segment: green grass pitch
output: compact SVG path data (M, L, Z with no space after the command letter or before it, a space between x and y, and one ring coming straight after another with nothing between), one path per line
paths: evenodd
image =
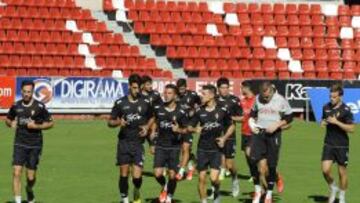
M43 154L38 173L38 180L35 190L38 201L44 203L68 203L72 202L87 203L106 203L119 202L119 195L117 187L119 169L115 167L115 149L117 141L117 129L109 129L104 120L90 121L80 121L58 120L54 128L44 133L45 137ZM314 123L307 123L296 121L290 130L284 133L279 168L285 179L285 190L283 194L276 196L277 202L290 203L325 202L323 196L327 195L328 191L320 170L320 157L324 135L324 130ZM0 203L12 201L11 184L11 156L14 131L2 125L0 129ZM360 203L360 195L356 192L360 187L360 147L357 147L360 143L359 130L351 136L349 175L349 189L347 193L347 199L349 203ZM149 202L158 196L160 189L154 178L148 175L152 173L152 156L147 153L145 169L146 173L142 190L143 202ZM199 202L197 190L197 177L192 180L179 182L175 196L176 202L189 203ZM222 182L221 188L223 192L222 203L239 202L251 202L248 193L253 190L253 185L243 178L240 182L241 194L236 200L229 195L231 179L228 178ZM240 140L238 138L238 151L236 159L240 175L248 176L248 170L239 146ZM334 175L338 171L334 169Z

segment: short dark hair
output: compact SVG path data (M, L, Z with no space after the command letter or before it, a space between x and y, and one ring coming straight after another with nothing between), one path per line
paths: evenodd
M130 85L134 83L138 84L140 88L141 82L142 81L140 76L137 74L131 74L128 79L129 86Z
M340 96L343 96L344 92L343 87L341 84L337 83L332 85L331 84L330 91L331 93L336 92L338 92Z
M230 83L230 82L228 78L224 77L220 77L217 81L217 86L218 88L223 85L228 85L229 87Z
M32 86L33 89L35 87L35 83L33 81L29 80L25 80L23 81L22 81L21 85L21 89L25 86Z
M204 90L208 90L214 94L215 96L217 94L217 90L215 86L210 84L206 84L208 85L205 85L201 88Z
M247 88L252 92L254 92L252 83L248 80L246 80L241 83L242 87L246 87Z
M182 78L181 78L177 80L176 85L178 88L186 86L184 87L187 87L187 83L186 79Z
M147 75L143 75L141 79L143 85L144 84L148 82L152 83L153 81L151 77Z
M165 89L172 89L175 93L177 96L179 94L178 87L176 85L172 84L167 84L165 87Z

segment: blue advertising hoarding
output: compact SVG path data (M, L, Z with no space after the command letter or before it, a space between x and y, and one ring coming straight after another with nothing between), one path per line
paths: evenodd
M128 85L126 80L119 80L112 78L82 77L40 77L18 77L16 84L16 100L21 99L21 82L25 80L31 80L35 82L34 96L36 99L45 103L48 108L53 109L80 109L103 108L107 109L112 107L115 100L127 94L128 90Z

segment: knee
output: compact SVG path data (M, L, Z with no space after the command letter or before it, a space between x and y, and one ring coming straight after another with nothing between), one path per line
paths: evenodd
M262 175L266 175L268 171L267 167L265 166L260 166L259 171L260 174Z
M331 169L329 168L322 168L322 172L324 176L330 176L331 174Z
M13 177L16 178L21 178L22 173L21 170L16 170L16 168L13 172Z

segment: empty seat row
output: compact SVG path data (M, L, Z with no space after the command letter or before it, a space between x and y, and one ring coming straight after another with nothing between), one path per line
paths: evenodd
M238 14L237 17L240 24L265 25L298 25L303 26L310 25L339 26L337 27L347 26L351 26L352 18L351 16L335 16L313 15L314 16L306 15L285 15L259 14ZM136 21L140 21L147 22L145 21L156 22L183 22L206 23L221 23L223 20L221 15L208 12L204 13L194 12L176 12L160 11L162 12L154 11L139 11L131 10L127 13L130 20Z
M48 7L67 8L71 8L76 7L76 5L75 0L4 0L2 1L8 5L26 6L33 7Z
M84 19L82 20L92 19L91 13L90 10L82 10L78 8L54 8L38 7L16 6L6 6L0 10L0 14L4 17L20 18L41 19Z
M243 71L249 70L254 71L287 71L289 66L288 62L279 60L260 60L256 59L248 60L241 59L241 60L232 59L228 60L220 59L221 60L209 59L184 59L184 65L185 70L189 71L200 70L230 70L234 71L238 70ZM306 72L329 72L327 71L336 72L343 72L341 71L360 73L360 64L352 62L347 62L343 63L338 61L329 61L331 62L323 61L302 61L301 64L302 69Z
M109 56L128 56L139 57L140 55L139 47L135 46L123 45L112 45L102 44L100 45L91 45L90 48L90 52L97 55L98 56L104 55Z
M112 75L112 71L110 70L93 70L86 68L63 68L59 69L55 68L0 68L0 75L6 75L11 76L15 75L24 76L83 76L108 77Z
M0 30L0 41L7 42L28 42L61 43L80 43L83 41L82 38L82 34L80 33L75 33L68 31L36 31L14 30Z
M79 55L78 49L78 45L77 44L53 43L23 43L15 42L17 43L6 42L2 42L4 43L0 43L0 54L12 54L33 55Z
M32 56L26 55L28 56L14 55L0 55L0 60L3 68L4 67L52 67L56 68L67 67L69 68L74 67L84 67L84 61L85 61L84 57L80 56L73 57L69 56L59 57L61 56L50 57L52 56Z
M263 78L270 79L314 79L318 80L320 79L327 80L330 78L339 80L346 79L357 79L357 74L355 74L351 72L343 72L345 73L338 72L334 72L330 73L324 72L317 73L313 72L297 73L287 71L283 71L276 73L272 72L252 71L246 71L242 72L238 71L200 71L198 75L198 77L207 78L211 77L216 78L223 76L231 78L245 79L250 78L265 79Z
M116 57L96 57L96 64L99 66L104 68L121 69L128 70L126 69L133 70L154 70L158 69L156 65L156 63L154 59L141 58L129 57L124 58Z

